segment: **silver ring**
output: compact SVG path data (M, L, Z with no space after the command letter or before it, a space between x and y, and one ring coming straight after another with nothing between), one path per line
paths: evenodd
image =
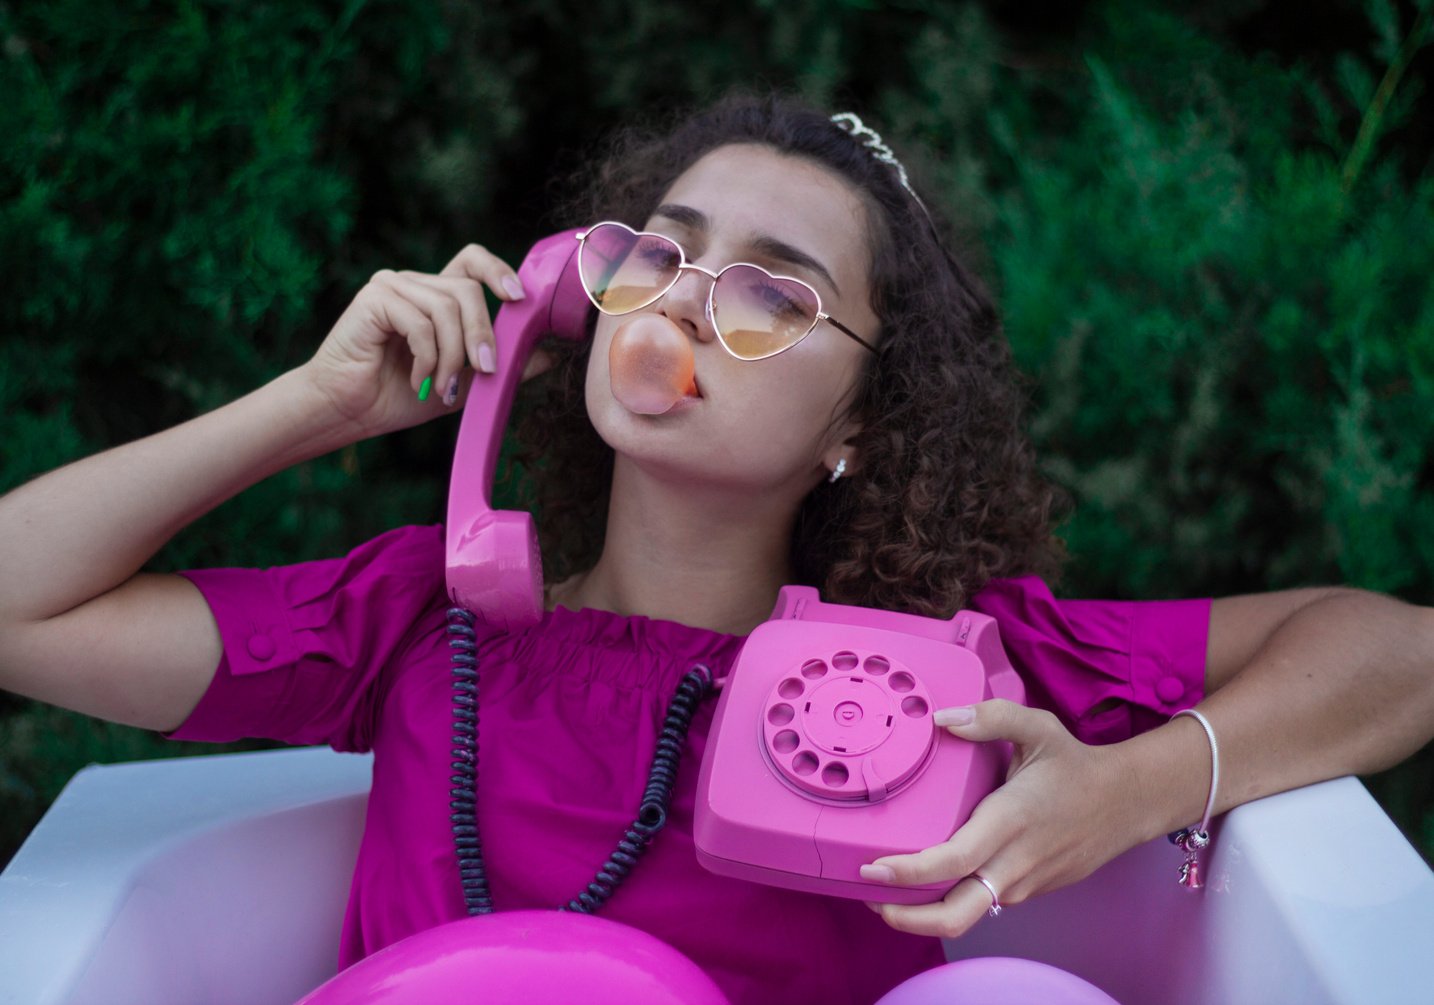
M992 903L986 913L988 917L995 918L999 916L1003 910L996 890L992 884L986 879L978 874L973 873L970 877L975 879L985 887L992 899Z

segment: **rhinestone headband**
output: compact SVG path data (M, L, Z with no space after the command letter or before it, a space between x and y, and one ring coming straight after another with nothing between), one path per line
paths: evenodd
M865 147L875 159L895 169L901 184L923 212L932 238L956 275L961 277L963 269L943 240L935 220L930 211L909 183L906 170L877 132L864 124L856 114L849 112L842 112L831 116L830 121Z
M909 183L906 170L877 132L864 124L856 114L851 112L842 112L831 116L831 121L869 150L874 158L894 168L901 184L929 217L929 212L920 198Z

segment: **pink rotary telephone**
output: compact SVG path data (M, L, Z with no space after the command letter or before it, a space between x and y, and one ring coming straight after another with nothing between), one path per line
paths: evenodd
M993 618L962 610L946 621L908 614L824 603L812 587L788 586L781 589L772 618L751 633L723 687L700 771L694 834L699 861L713 872L809 892L906 903L939 901L950 884L896 888L860 879L859 866L883 855L914 851L946 841L1002 778L1010 755L1009 744L972 744L934 726L934 710L999 697L1024 703L1024 687L1005 654ZM466 404L456 448L447 522L447 586L452 600L486 622L514 631L537 625L544 613L541 565L535 529L527 512L493 511L489 497L503 430L524 365L539 337L550 334L581 339L591 306L576 272L577 230L545 237L533 247L518 270L528 297L502 305L494 322L499 372L479 379Z

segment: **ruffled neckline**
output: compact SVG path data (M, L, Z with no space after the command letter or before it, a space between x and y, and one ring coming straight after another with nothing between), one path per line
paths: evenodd
M533 630L547 637L577 643L624 651L710 652L744 642L747 636L725 633L672 621L637 615L624 615L600 609L586 608L574 610L560 604L545 613L542 622Z

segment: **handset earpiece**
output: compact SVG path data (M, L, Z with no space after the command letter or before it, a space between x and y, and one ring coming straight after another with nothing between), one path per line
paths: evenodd
M527 297L502 304L493 323L498 371L493 375L475 374L464 408L454 457L446 528L447 590L453 604L471 610L481 620L513 631L539 623L544 612L543 579L536 529L529 512L492 510L491 493L504 432L519 381L532 351L540 338L550 333L575 340L584 337L591 303L582 287L577 270L577 228L539 240L517 270Z

